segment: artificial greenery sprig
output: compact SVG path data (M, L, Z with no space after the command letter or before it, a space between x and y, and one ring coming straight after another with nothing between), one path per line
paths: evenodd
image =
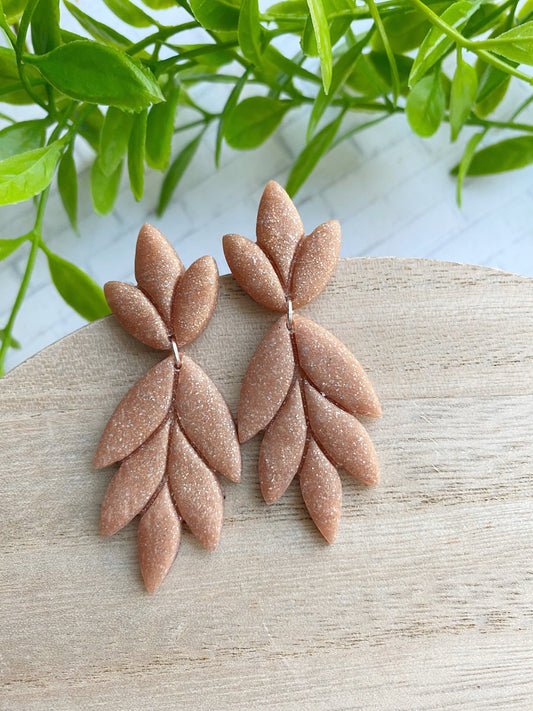
M43 217L52 180L57 176L58 189L70 223L77 230L77 179L73 151L76 140L84 140L96 151L91 173L91 197L96 212L106 215L114 206L124 165L136 200L143 198L145 166L164 173L157 211L164 211L209 127L216 124L215 162L218 166L223 143L240 150L256 148L274 132L288 113L302 106L309 109L308 131L287 182L288 193L295 194L327 152L352 135L395 114L404 113L413 131L426 138L434 134L444 121L450 124L451 141L458 140L465 125L480 128L467 141L462 159L456 168L458 201L465 176L501 172L533 163L533 126L517 119L533 99L529 95L507 120L492 118L512 80L532 84L529 66L533 65L533 0L287 0L271 4L254 0L143 0L143 5L127 0L101 0L124 24L147 33L135 42L66 0L60 10L69 13L84 31L84 37L61 27L59 0L0 0L0 27L9 46L0 48L0 120L6 125L0 132L0 206L35 198L37 207L34 228L27 234L0 241L0 261L29 243L26 268L7 323L0 331L0 373L8 348L18 346L13 334L17 314L23 302L39 250L47 257L53 282L66 302L88 320L108 313L101 289L81 270L49 250L42 233ZM193 98L195 88L214 83L228 84L226 104L217 113ZM9 105L34 104L42 117L17 123L10 114ZM479 148L491 131L504 128L518 135ZM298 38L299 52L283 52L284 35ZM174 8L175 24L162 23L158 10ZM189 134L177 154L171 157L174 135ZM359 112L369 118L355 123L349 119ZM188 31L195 30L195 43L190 43Z

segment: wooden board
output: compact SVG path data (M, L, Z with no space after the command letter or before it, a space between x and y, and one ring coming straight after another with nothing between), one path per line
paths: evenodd
M381 461L383 485L369 490L343 475L344 511L337 543L329 548L306 515L296 483L277 504L267 507L260 497L256 469L260 437L243 446L243 483L224 483L226 512L221 544L215 553L206 552L186 533L175 565L155 597L144 592L136 560L136 521L110 540L97 537L98 510L112 470L94 471L91 463L97 440L112 410L133 382L161 357L125 335L112 317L85 327L35 356L0 380L0 611L1 708L13 710L259 709L310 710L529 709L533 692L533 595L531 462L533 458L533 280L484 268L420 260L366 259L341 261L330 287L303 312L340 336L367 368L383 404L384 419L367 423ZM251 354L275 317L253 303L229 277L224 277L215 318L190 352L220 386L235 414L240 383Z

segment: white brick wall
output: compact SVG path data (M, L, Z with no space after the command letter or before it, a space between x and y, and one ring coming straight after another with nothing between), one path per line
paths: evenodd
M466 137L454 146L449 143L447 126L427 142L414 136L401 116L397 116L358 135L328 154L295 200L308 231L320 222L335 217L341 220L343 232L342 256L376 255L421 257L478 263L533 276L533 168L466 182L461 211L455 204L455 181L447 172L460 156ZM227 232L238 232L252 238L258 201L264 184L272 177L283 183L304 139L308 112L304 108L286 119L279 133L254 152L236 153L225 147L219 172L215 171L213 156L214 130L209 131L163 218L154 216L162 175L148 173L144 201L137 204L131 196L125 175L113 214L101 219L91 211L87 169L81 176L79 189L80 209L80 238L71 232L56 193L52 194L45 220L45 238L51 249L79 265L101 284L110 279L133 280L133 256L137 230L144 221L153 222L172 241L186 265L204 253L216 257L221 273L228 272L221 248L221 236ZM50 343L85 323L63 302L50 284L46 260L39 257L29 291L13 332L23 345L22 351L10 351L6 364L8 369ZM0 324L4 326L24 268L27 246L0 264ZM31 227L35 208L30 204L5 208L0 210L0 237L17 236ZM101 2L80 2L82 9L105 21L107 9ZM219 88L202 99L218 107L222 97ZM79 146L77 160L86 167L90 159L89 149ZM191 138L178 134L175 149ZM130 27L125 33L134 36Z

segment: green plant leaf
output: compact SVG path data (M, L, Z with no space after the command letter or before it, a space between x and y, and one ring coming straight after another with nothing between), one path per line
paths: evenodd
M176 5L176 0L142 0L144 4L152 9L158 10L161 9L165 9Z
M20 18L24 10L28 0L4 0L0 5L0 10L3 8L4 13L8 24L15 24Z
M141 200L144 190L144 162L147 121L147 111L146 109L135 116L130 136L128 147L128 170L131 189L134 196L137 201Z
M120 183L123 162L121 161L113 173L108 176L101 169L98 156L94 162L91 171L91 195L94 209L97 214L102 215L108 214L112 209L117 196Z
M274 131L291 105L290 101L282 101L265 97L250 97L237 104L227 118L224 133L224 137L229 145L236 149L243 150L254 148L263 143Z
M98 107L94 106L93 110L85 118L79 126L78 130L80 135L86 140L97 154L100 149L100 139L104 120L104 116Z
M345 34L351 23L352 19L348 14L343 16L343 12L353 13L354 7L353 0L322 0L325 13L328 22L331 48L345 35ZM306 19L301 40L301 46L305 55L318 57L320 55L317 43L312 19L308 12L308 7L303 15ZM290 28L293 32L297 33L297 25Z
M56 141L47 146L15 155L0 161L0 206L20 202L34 196L46 188L52 180L63 146L63 141Z
M293 77L297 76L313 83L321 84L321 80L313 73L303 67L293 59L290 59L286 57L278 50L270 44L265 49L263 53L263 59L273 65L279 70L283 72L289 77Z
M231 50L222 48L218 45L212 43L194 44L173 44L167 43L166 46L173 49L179 54L181 59L185 57L193 58L203 69L201 70L215 69L231 62L234 60L234 54Z
M230 31L238 29L239 17L239 0L231 1L233 0L190 0L190 6L195 17L205 29L219 31Z
M409 85L414 86L452 46L454 41L438 27L432 27L424 39L416 56L409 79ZM479 5L479 0L473 3L468 0L460 0L443 11L441 19L456 30L460 30L466 23L469 18L477 9Z
M141 28L149 27L157 24L155 20L129 0L102 0L117 17L127 24L134 27Z
M369 10L381 39L383 49L387 57L390 67L394 104L396 102L400 92L400 82L398 70L393 49L391 45L378 8L374 0L366 0Z
M203 131L185 146L172 163L163 181L157 211L157 215L162 215L181 179L195 154L203 135Z
M478 90L475 109L477 115L481 117L485 117L494 111L504 98L510 83L510 75L501 70L478 59L475 64L476 72L478 79ZM511 62L515 67L519 63Z
M165 99L152 73L118 50L88 40L72 42L61 46L47 54L38 56L27 55L26 61L32 61L47 80L66 95L86 102L113 106L127 110L140 111L151 103L157 103Z
M219 164L222 142L226 128L226 123L228 118L232 113L236 106L241 93L242 89L246 82L249 74L250 69L247 69L235 84L229 95L219 119L217 130L215 153L215 164L218 169Z
M374 27L372 27L369 32L354 45L341 55L335 64L332 71L332 78L329 92L326 94L323 87L319 91L314 102L309 121L307 132L307 140L309 141L315 130L324 112L330 104L333 99L340 88L346 81L353 70L355 64L374 31Z
M168 167L171 151L171 144L174 128L174 123L180 92L180 86L172 88L169 93L166 102L157 104L151 107L148 116L146 138L146 161L149 166L154 169L164 171Z
M526 1L519 10L516 15L518 19L521 19L525 17L530 13L533 12L533 0L526 0Z
M456 197L458 206L460 207L462 202L462 188L463 182L468 170L477 146L486 133L486 130L474 135L469 139L459 165L454 168L451 172L457 174L458 178L457 183L457 188Z
M444 116L445 108L445 95L439 71L432 76L425 77L415 84L407 96L406 111L408 121L413 131L423 137L430 137L437 131Z
M0 47L0 101L11 104L20 105L33 103L33 99L26 91L21 83L15 53L12 49L4 47ZM35 67L26 64L25 69L28 81L32 84L34 91L43 102L46 100L46 91L44 87L45 82Z
M116 169L122 160L126 152L134 120L134 116L131 114L111 106L107 111L104 118L100 136L99 159L99 167L105 175L110 176Z
M46 120L32 120L12 124L0 131L0 161L20 153L23 153L38 148L43 145L45 139L47 122Z
M389 16L383 18L383 25L391 47L392 51L397 54L401 54L419 47L420 44L430 28L431 24L427 19L419 10L406 7L401 7L398 12ZM374 35L373 48L378 51L383 52L384 48L380 35ZM435 6L432 5L432 9L436 10Z
M85 272L70 262L45 249L52 280L58 292L67 304L89 322L103 317L110 313L103 291Z
M533 163L533 136L528 135L507 139L489 146L474 154L465 175L472 176L494 174L522 168ZM458 165L452 169L452 174L457 174L459 170Z
M283 19L306 19L308 15L308 8L306 0L286 0L282 2L275 3L267 8L263 14L268 20Z
M34 9L31 21L31 35L34 52L38 54L44 54L56 48L61 42L61 37L59 25L59 0L40 0Z
M305 147L298 157L291 171L287 182L286 189L289 195L293 197L304 183L316 166L321 158L326 153L333 141L340 127L343 117L342 112L338 117L320 131Z
M323 87L326 94L328 93L332 77L332 53L330 32L327 17L324 7L323 0L307 0L308 7L316 41L318 53L320 60Z
M11 254L15 251L26 241L27 237L28 236L24 235L18 238L4 239L0 239L0 261L4 260Z
M488 40L484 42L484 46L511 60L528 65L533 65L533 20L517 26L493 39Z
M75 5L67 0L63 1L70 13L89 34L95 39L109 46L121 49L127 49L132 43L130 40L110 27L96 20L82 11Z
M367 56L369 61L387 87L392 88L393 79L390 64L386 55L384 52L371 51ZM395 54L395 63L397 68L398 74L400 94L405 96L408 92L408 80L413 62L413 58L407 56Z
M259 19L259 15L258 0L242 0L238 25L238 40L244 57L256 65L261 64L261 48L262 28Z
M19 350L21 349L21 345L19 341L17 340L12 336L10 336L9 339L9 346L7 347L13 348ZM6 329L0 329L0 342L4 341L6 337Z
M478 85L477 75L474 67L464 62L459 52L458 54L458 60L451 87L450 102L449 112L450 116L451 140L455 141L460 131L471 111L476 97Z
M71 143L63 155L59 163L57 177L58 187L62 203L73 229L77 232L77 207L78 187L76 167L73 156L73 143Z

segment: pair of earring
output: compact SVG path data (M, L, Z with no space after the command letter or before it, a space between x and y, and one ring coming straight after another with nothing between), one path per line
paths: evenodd
M216 473L238 483L241 475L240 445L264 430L258 465L261 491L267 504L278 500L297 474L305 504L320 533L331 544L335 541L341 515L342 495L338 466L370 486L379 483L377 455L367 432L355 414L379 418L381 411L377 396L360 363L337 338L317 324L294 312L315 298L328 284L338 260L341 236L338 221L325 222L306 237L298 212L284 189L271 180L264 191L258 211L256 244L234 233L223 238L225 256L236 281L257 303L282 314L260 343L248 367L241 386L237 429L222 395L207 374L181 350L203 332L214 312L218 293L218 271L213 257L203 256L185 270L174 249L156 228L144 224L138 236L135 259L136 286L114 281L105 285L105 294L111 310L126 331L145 344L171 353L143 376L124 397L112 415L99 442L94 462L97 469L120 461L120 467L110 482L101 507L100 534L110 536L139 514L138 549L141 570L147 590L154 592L167 574L178 551L183 520L200 543L211 551L218 545L223 520L223 495Z

